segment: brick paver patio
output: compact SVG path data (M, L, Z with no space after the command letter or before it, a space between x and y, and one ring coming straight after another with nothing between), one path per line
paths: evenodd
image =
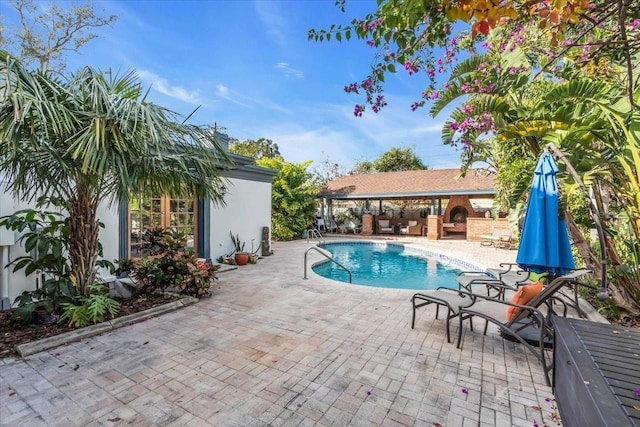
M444 320L434 320L435 306L420 310L415 330L410 330L412 291L371 288L328 281L310 273L310 280L303 280L303 254L309 242L274 243L275 254L251 265L220 274L212 297L163 316L34 355L23 360L7 359L0 361L0 424L9 426L152 425L193 426L296 426L300 425L377 426L510 426L555 425L556 409L538 361L519 345L501 339L493 327L485 337L479 331L466 331L462 351L446 341ZM462 241L430 242L417 238L404 240L487 267L514 260L515 251L483 247ZM319 260L319 254L310 254L311 260Z

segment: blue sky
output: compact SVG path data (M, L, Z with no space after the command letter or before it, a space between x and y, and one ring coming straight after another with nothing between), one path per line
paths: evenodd
M67 55L68 71L83 65L124 71L134 69L146 86L151 86L150 99L185 116L199 106L191 121L196 124L216 124L224 128L229 135L240 140L266 138L275 141L286 161L297 162L314 159L313 167L326 158L349 169L358 161L375 159L390 148L414 146L416 153L429 167L459 167L459 152L441 143L440 134L445 115L432 120L427 107L412 113L410 107L427 84L425 76L409 76L402 72L388 78L385 96L389 104L379 115L367 110L363 117L353 117L353 106L363 100L357 96L344 93L343 86L366 77L375 51L362 41L319 43L307 40L308 29L328 28L332 24L347 24L351 19L375 10L376 0L348 0L346 13L342 13L331 0L271 0L129 1L97 0L97 8L120 17L112 27L98 30L100 37L86 45L80 53ZM0 0L5 25L10 26L16 19L6 0Z

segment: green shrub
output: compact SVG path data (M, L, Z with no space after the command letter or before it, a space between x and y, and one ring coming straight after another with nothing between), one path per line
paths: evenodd
M14 304L18 304L18 308L12 315L12 321L18 321L27 324L31 322L35 311L42 309L51 314L57 315L61 314L61 308L63 303L71 303L77 291L74 279L71 274L71 266L68 258L69 232L69 219L58 212L67 210L67 204L62 200L43 197L37 200L36 209L27 209L16 211L13 215L0 217L0 226L22 234L19 241L23 246L28 255L17 257L8 265L13 265L13 273L24 269L24 274L28 276L35 274L41 282L38 288L33 291L25 291L14 300ZM95 265L105 267L114 267L111 263L105 260L99 260ZM102 255L102 246L98 243L99 255ZM51 207L59 210L45 210L44 207ZM102 223L98 224L103 227Z
M81 303L78 305L71 303L63 303L62 306L64 311L59 321L62 322L68 319L70 326L77 327L83 327L94 324L104 322L107 314L112 318L116 316L119 311L120 304L115 300L106 295L104 291L105 285L101 283L95 283L89 286L90 295L87 297L78 297L77 302Z
M187 237L184 233L155 229L143 234L143 246L149 249L150 257L141 259L124 260L124 264L128 269L128 273L137 283L141 292L146 293L160 292L164 293L168 288L172 288L183 295L190 295L198 298L209 294L209 289L215 277L219 266L198 259L194 251L185 249Z

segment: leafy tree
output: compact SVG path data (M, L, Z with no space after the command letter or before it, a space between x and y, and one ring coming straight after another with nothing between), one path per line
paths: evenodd
M416 156L413 147L401 148L393 147L384 153L377 159L372 162L366 161L361 162L355 165L351 173L352 174L388 172L395 172L413 170L424 170L429 168Z
M257 165L267 168L277 170L278 174L274 177L272 185L272 234L274 238L281 240L291 240L301 235L304 229L311 224L315 211L315 197L319 189L313 182L312 174L306 170L310 166L311 160L298 164L286 162L280 158L263 158L256 161Z
M315 184L319 186L323 186L327 183L342 176L347 175L343 167L337 163L331 161L327 156L324 159L320 161L318 165L312 169Z
M414 0L380 0L376 11L361 18L353 18L348 25L334 24L327 30L310 30L308 36L310 40L320 41L360 39L376 50L369 75L362 80L345 86L345 92L364 94L365 102L354 107L354 115L361 116L368 104L375 113L386 105L383 90L386 75L403 69L410 75L428 79L429 83L421 98L411 106L415 109L434 99L437 75L449 70L461 50L475 53L479 47L476 42L483 39L493 28L504 28L510 30L503 42L522 39L521 27L531 23L537 28L546 29L540 38L531 42L547 49L548 59L543 66L546 70L565 60L573 47L581 52L575 57L582 66L594 69L608 65L612 59L627 70L626 88L630 102L634 103L633 96L639 82L635 73L640 58L637 54L640 44L638 33L640 29L640 8L632 7L629 1L545 0L533 0L524 2L473 0L432 1ZM347 0L337 0L336 4L344 11Z
M373 164L376 171L382 172L406 171L411 170L421 170L428 169L416 155L413 147L402 148L392 147L391 149L381 155Z
M14 0L9 3L15 8L20 20L20 26L14 30L9 37L0 37L0 48L7 50L22 60L25 66L35 62L40 70L46 71L52 69L61 70L65 67L62 59L65 52L79 52L84 45L98 36L92 31L97 28L110 25L117 20L117 15L102 16L97 14L93 2L89 0L77 5L71 3L71 7L65 8L54 2L48 2L43 10L43 3L37 3L32 0Z
M351 175L368 174L377 172L375 169L374 164L373 162L366 160L356 163L349 173Z
M264 138L260 138L257 140L246 140L242 142L235 140L230 141L229 151L233 153L257 159L268 158L282 158L277 144L275 144L272 140Z
M28 202L42 194L68 201L69 255L72 279L82 296L89 296L88 290L95 277L94 266L99 251L97 210L102 201L114 204L137 193L151 192L167 194L176 197L197 197L221 201L221 179L217 173L217 165L228 157L210 129L188 124L176 113L146 101L142 85L132 71L123 75L103 74L89 67L80 68L69 80L62 80L40 72L31 72L19 61L4 51L0 51L0 167L8 179L10 192Z
M454 70L447 89L433 107L432 113L436 114L455 99L463 98L464 102L453 111L443 130L443 142L450 143L457 139L467 146L468 160L478 160L478 155L485 155L498 171L498 185L503 201L508 191L511 205L521 198L528 187L533 163L547 142L553 142L565 150L570 161L583 175L583 180L593 185L595 202L602 207L600 196L603 187L610 190L629 213L630 225L637 243L639 235L640 204L637 197L640 162L638 138L626 129L627 123L634 123L631 105L618 85L608 83L602 79L586 79L584 73L568 66L559 73L547 77L534 75L532 69L537 60L530 50L526 57L520 48L513 48L508 55L498 55L499 48L463 61ZM635 268L616 268L610 273L615 277L614 296L619 305L640 307L640 281ZM598 256L590 246L586 234L569 214L567 221L575 246L587 264L598 275L602 272ZM610 238L606 238L607 254L613 265L638 265L638 259L624 259L618 254L618 244ZM609 229L608 235L613 236L620 223ZM482 139L489 132L496 137ZM571 183L572 177L566 175L565 180Z

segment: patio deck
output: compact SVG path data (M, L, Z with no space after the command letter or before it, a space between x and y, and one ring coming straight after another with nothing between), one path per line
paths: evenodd
M435 320L433 305L420 311L414 331L410 329L412 291L363 287L329 281L310 273L311 280L303 280L303 254L310 244L304 241L273 244L274 255L238 269L220 274L213 290L213 297L163 316L34 355L24 360L0 359L0 424L37 426L104 425L246 426L349 425L376 425L509 426L554 425L558 412L537 360L517 344L501 339L493 328L485 337L479 331L466 331L463 351L446 342L444 320ZM516 252L486 247L462 241L430 241L396 236L391 239L408 242L485 267L496 267L499 262L512 261ZM310 260L320 259L320 254L310 254Z

